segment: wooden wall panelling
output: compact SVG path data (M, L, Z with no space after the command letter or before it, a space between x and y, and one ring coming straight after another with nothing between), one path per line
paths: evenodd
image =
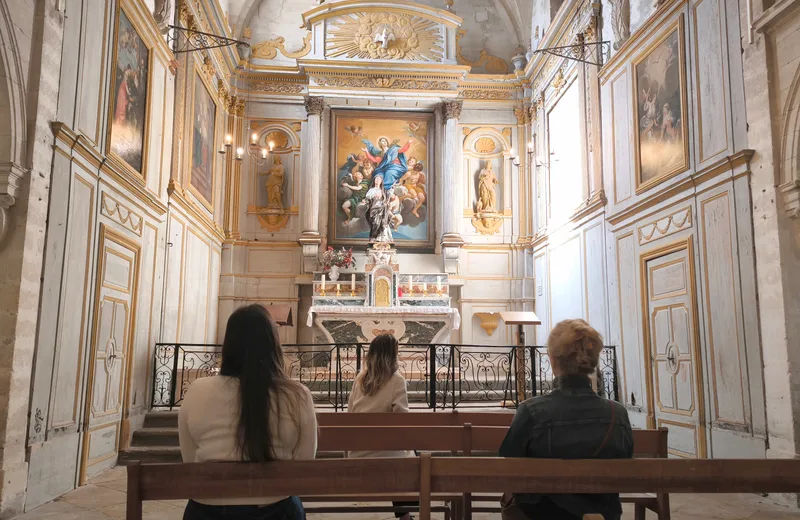
M590 224L582 230L583 246L583 273L585 288L585 315L588 322L607 339L609 330L606 291L607 280L605 273L604 223L600 218L596 223Z
M608 83L608 88L610 92L611 109L609 113L611 120L609 127L611 137L606 146L611 146L611 171L613 203L617 204L629 200L634 190L633 144L632 106L630 82L628 70L626 69Z
M179 337L181 342L190 343L200 343L205 342L209 303L208 286L210 282L210 252L211 246L209 240L196 231L193 226L189 226L186 236L185 254L182 266L184 283L182 288L181 325Z
M638 298L637 253L634 232L619 233L615 238L617 293L619 328L620 333L618 345L622 368L621 372L625 394L624 401L627 405L647 409L645 388L643 355L642 348Z
M584 282L582 263L582 246L580 233L577 233L559 245L550 247L548 256L549 292L550 311L549 324L551 328L562 319L584 318L585 305Z
M534 253L534 287L535 303L534 310L542 324L535 327L535 340L536 344L544 344L550 331L550 324L549 299L548 256L546 248Z
M185 244L186 224L172 212L168 219L166 257L167 261L163 310L163 326L161 336L163 342L178 341L181 327L181 309L183 290L183 262Z
M164 63L156 58L157 54L153 53L151 80L150 90L148 99L150 114L149 120L150 130L145 134L150 143L144 148L148 151L148 155L145 159L148 163L146 170L148 174L146 178L147 189L156 194L160 194L164 148L164 140L171 140L171 135L166 135L164 131L166 114L172 112L167 105L167 90L169 85L166 79L169 74Z
M143 226L141 242L142 248L142 258L140 263L139 284L139 295L136 313L137 317L134 339L132 364L133 370L131 393L129 404L133 414L144 413L148 407L148 377L151 372L153 364L151 356L151 342L155 341L153 330L154 321L158 321L160 314L156 305L156 296L160 291L157 281L160 249L158 245L159 235L159 229L148 221Z
M736 227L733 198L729 185L703 194L698 201L699 216L698 220L703 291L706 340L711 406L709 419L713 423L744 430L749 428L749 400L746 394L746 358L738 265L738 254L736 242Z
M698 0L690 6L690 36L692 52L692 71L694 90L697 126L697 169L701 169L710 161L731 151L730 100L728 85L727 39L724 0Z
M112 33L111 25L105 23L110 13L112 4L101 0L86 0L83 5L86 16L82 17L83 24L80 45L80 57L77 80L77 96L75 129L96 145L100 146L105 117L104 106L107 76L106 57L110 44Z
M216 342L217 336L217 326L219 309L220 281L221 251L214 248L213 246L210 251L210 276L208 282L209 297L208 298L209 305L207 323L206 322L205 343L212 343ZM292 315L297 316L296 312Z

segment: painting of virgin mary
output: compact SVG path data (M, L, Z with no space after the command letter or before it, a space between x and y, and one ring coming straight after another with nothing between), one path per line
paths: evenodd
M349 111L334 111L332 144L333 150L331 182L331 244L344 245L365 245L377 241L393 242L397 248L432 249L434 240L433 225L434 186L432 137L433 115L416 113ZM374 190L379 178L383 196L378 197ZM382 212L375 212L379 205Z

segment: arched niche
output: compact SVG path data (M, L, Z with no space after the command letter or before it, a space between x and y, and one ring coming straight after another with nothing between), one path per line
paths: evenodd
M273 165L275 156L280 157L285 173L283 201L285 212L292 215L298 214L299 198L299 181L300 159L301 142L299 132L299 123L292 123L276 121L270 121L250 120L251 133L256 136L255 143L258 148L269 148L270 141L274 142L275 146L264 164L260 165L251 160L251 167L249 183L251 187L247 206L248 213L261 213L266 209L267 201L265 182L269 178L265 175ZM249 139L252 144L252 134Z
M783 112L783 126L781 138L781 159L778 177L778 184L784 198L784 207L791 218L800 220L800 67L798 66L791 84Z
M480 127L473 129L465 128L465 135L462 145L463 167L462 178L467 187L465 205L465 214L477 212L478 188L480 173L490 162L500 184L495 186L496 200L495 212L503 214L510 199L507 187L510 187L511 175L511 140L513 136L513 129L509 126L504 127ZM492 231L497 232L499 226Z

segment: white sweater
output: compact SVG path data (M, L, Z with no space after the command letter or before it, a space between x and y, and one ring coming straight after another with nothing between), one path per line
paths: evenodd
M239 382L237 378L222 376L214 376L195 380L187 392L179 412L179 437L183 462L232 461L242 460L236 445L239 414ZM302 385L292 381L286 391L273 394L271 401L270 428L274 458L280 460L297 459L301 460L314 459L317 447L317 426L314 405L310 391ZM211 505L266 505L274 503L288 497L258 497L245 499L205 500L200 502Z
M366 395L363 391L360 384L355 384L350 394L348 402L348 412L355 413L409 413L406 379L397 371L374 395ZM414 452L402 451L385 451L383 452L350 452L347 457L407 457L414 456Z

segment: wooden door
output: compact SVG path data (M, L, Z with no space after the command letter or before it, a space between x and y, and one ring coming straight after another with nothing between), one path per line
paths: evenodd
M116 464L120 441L121 424L125 410L125 395L129 380L129 361L137 280L139 250L138 246L101 225L100 254L96 281L97 287L94 315L94 331L92 339L89 370L89 389L87 394L81 482Z
M651 426L669 428L669 451L672 456L687 458L705 457L706 453L704 420L701 363L698 346L693 259L691 242L686 241L647 255L643 260L646 290L645 298L647 322L645 327L648 343L646 351L648 358Z

